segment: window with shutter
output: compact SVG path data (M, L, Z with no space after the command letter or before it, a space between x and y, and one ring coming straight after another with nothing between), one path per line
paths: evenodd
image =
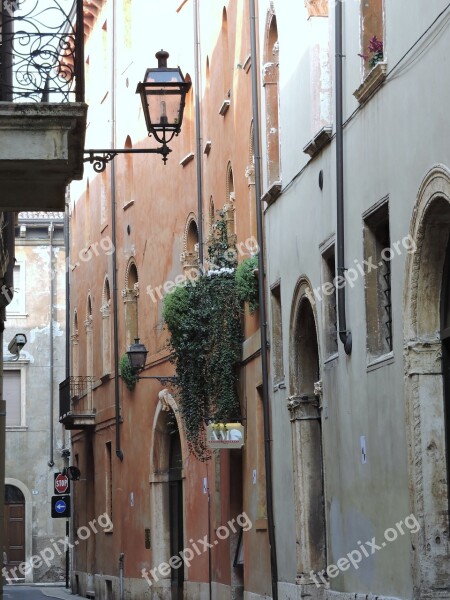
M6 404L6 426L22 426L21 394L21 370L5 370L3 374L3 393Z

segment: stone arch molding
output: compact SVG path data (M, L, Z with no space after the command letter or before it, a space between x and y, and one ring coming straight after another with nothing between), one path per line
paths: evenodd
M18 488L23 493L25 500L25 561L28 565L32 556L32 494L26 485L22 482L14 478L5 477L5 485L11 485ZM25 583L33 582L33 569L29 569L25 575Z
M183 241L182 246L183 250L180 256L180 263L181 261L184 270L193 269L198 269L199 265L199 250L198 241L191 247L189 238L192 227L195 226L197 233L197 241L198 239L198 231L199 225L194 213L190 212L186 220L183 236Z
M137 297L139 296L139 272L135 260L132 258L130 258L127 265L125 275L125 289L122 293L122 296L125 298L127 292L131 293L132 296ZM133 289L130 289L130 272L133 266L136 271L137 282L133 284Z
M93 316L93 307L91 290L89 290L87 295L86 302L86 318L84 324L86 331L88 331L92 329Z
M176 401L166 388L158 393L158 402L153 420L150 462L151 525L153 558L153 564L159 564L170 561L170 540L169 499L169 480L170 442L166 424L167 413L172 410L176 418L181 442L182 458L183 466L187 462L189 454L186 440L183 434L183 426L180 412ZM157 587L170 588L170 574L167 578L163 578L158 582ZM183 481L185 477L183 468L182 473Z
M436 165L426 175L419 189L411 220L409 234L416 242L416 252L407 255L404 282L404 349L406 433L407 437L411 508L421 525L420 529L413 537L412 570L414 578L414 598L441 598L440 592L447 587L450 574L450 551L449 540L447 470L446 466L444 396L441 359L440 324L440 302L445 253L450 231L450 171L446 166Z
M110 307L111 302L110 287L109 279L108 275L105 275L104 278L102 289L102 306L100 310L101 310L101 312L104 307L109 309Z
M183 236L183 253L188 253L189 250L188 245L188 238L190 230L192 224L193 222L198 229L197 220L195 214L192 212L190 212L186 220Z
M290 394L287 405L291 427L293 462L293 474L296 522L296 564L297 576L301 576L304 584L314 587L314 583L310 578L310 573L326 568L326 538L324 472L321 425L322 387L320 376L321 369L318 320L310 280L303 275L299 280L294 291L290 318L289 337L289 376ZM319 377L315 381L314 359L316 359L319 372Z
M314 318L317 335L317 342L319 357L319 361L321 356L319 330L318 324L319 322L313 292L313 288L309 279L303 275L298 280L294 291L290 317L289 332L289 370L290 394L295 396L298 392L298 384L295 372L297 367L296 363L298 356L296 345L296 331L300 309L302 301L306 299L310 302Z
M78 313L77 309L75 309L73 315L73 322L72 335L74 336L78 336Z

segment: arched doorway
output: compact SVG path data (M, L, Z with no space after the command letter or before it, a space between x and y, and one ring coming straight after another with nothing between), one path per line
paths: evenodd
M325 511L321 413L322 395L318 338L315 315L308 295L312 288L306 279L301 279L297 287L291 316L290 333L290 397L289 408L292 427L292 435L294 470L294 490L296 521L297 574L306 583L312 583L309 579L311 570L316 572L326 568L326 544Z
M151 524L153 557L152 564L159 564L163 562L169 562L170 557L178 555L185 548L184 533L183 459L186 455L186 447L180 434L181 420L175 401L166 389L159 393L159 401L154 420L151 460ZM154 590L160 587L167 589L170 585L170 599L175 600L183 600L185 574L183 564L178 568L171 568L170 576L153 583Z
M447 245L445 263L442 283L441 302L441 327L440 336L442 344L442 367L444 386L444 400L443 404L444 418L447 479L447 489L449 488L450 482L450 463L449 459L450 441L450 236ZM447 500L449 508L449 516L450 514L450 494L447 490Z
M422 182L413 214L409 236L412 251L407 255L404 294L404 334L405 398L410 486L411 510L420 523L420 528L412 537L412 570L416 597L437 597L442 589L447 589L450 572L450 550L448 540L449 514L449 490L448 486L450 394L449 340L450 260L449 238L450 230L450 171L445 167L439 166L431 169Z
M171 409L168 414L169 455L169 504L170 552L171 556L177 556L183 549L183 499L182 476L182 455L181 442L176 419ZM184 565L182 564L178 569L171 568L171 582L172 600L183 600Z
M17 574L17 567L26 560L25 537L25 498L23 492L17 487L6 483L5 488L4 511L4 550L6 554L6 568L12 579L23 578L21 574ZM16 569L16 576L12 575L14 569Z

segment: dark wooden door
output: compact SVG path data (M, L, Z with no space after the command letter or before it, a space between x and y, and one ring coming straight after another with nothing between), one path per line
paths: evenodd
M447 246L441 293L441 329L440 336L442 343L442 366L444 390L444 420L446 443L447 490L449 513L450 515L450 239Z
M25 503L12 503L4 506L4 511L5 550L7 558L7 563L6 565L8 572L15 567L18 567L21 563L25 561ZM23 576L17 572L18 578Z
M169 486L169 511L170 533L170 552L171 556L179 555L183 548L184 531L183 516L183 494L181 470L182 470L182 456L180 436L177 430L171 434L170 451ZM182 564L178 569L171 568L171 596L172 600L183 600L184 572L184 565Z

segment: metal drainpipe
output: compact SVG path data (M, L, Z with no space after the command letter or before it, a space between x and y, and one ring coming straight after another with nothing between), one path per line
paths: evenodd
M259 280L259 318L261 349L263 411L265 450L266 494L272 585L272 600L278 600L278 574L273 501L271 451L271 436L269 392L268 359L267 355L268 347L265 299L264 246L261 198L261 169L259 117L258 70L258 59L256 39L256 29L255 0L249 0L250 15L251 59L252 93L254 136L255 184L257 227L257 238L259 249L258 258Z
M195 107L196 129L196 158L197 180L198 227L199 261L200 268L203 266L203 214L202 191L202 147L201 124L201 107L200 103L201 87L200 64L200 35L199 0L194 0L194 34L195 56Z
M113 327L114 349L114 373L115 395L115 411L116 455L122 462L123 458L123 453L121 449L120 430L120 404L119 381L119 364L118 341L118 301L117 279L116 224L116 181L115 164L112 160L110 172L111 178L111 217L113 249L112 258L113 302ZM115 72L116 66L116 0L113 0L112 9L112 68L111 99L111 135L112 139L111 143L111 147L116 148L116 76Z
M343 139L343 85L342 64L343 60L342 45L342 0L337 0L335 7L335 54L336 88L336 175L337 209L337 271L339 276L343 276L345 272L345 256L344 209L344 162ZM352 335L350 331L347 331L346 314L346 295L345 291L346 285L338 287L338 319L339 337L344 346L344 350L348 356L352 350Z
M124 553L121 553L119 557L119 575L120 595L120 600L124 600Z
M53 221L50 221L49 231L50 239L50 262L49 266L50 282L50 309L49 346L50 367L49 372L50 402L49 424L50 430L49 432L50 436L50 449L48 465L50 467L54 467L54 453L53 430L53 421L54 401L53 397L54 389L53 377L54 363L53 321L53 303L54 289L53 266L53 234L54 226Z
M71 366L70 346L71 334L70 305L70 276L69 272L70 266L70 255L69 232L69 214L70 192L67 190L66 208L64 218L64 234L65 256L65 292L66 296L65 301L66 312L65 327L66 334L65 347L65 377L67 380L70 376ZM66 448L66 432L65 427L62 427L63 448Z

